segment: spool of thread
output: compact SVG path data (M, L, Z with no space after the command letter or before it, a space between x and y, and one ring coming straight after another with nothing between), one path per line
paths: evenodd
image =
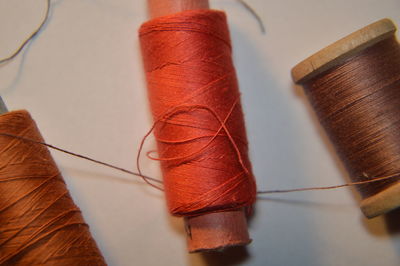
M248 146L235 71L232 61L229 32L224 12L208 10L208 1L202 0L195 1L183 0L175 1L150 0L149 11L153 19L143 24L139 32L146 75L148 83L149 97L154 119L154 134L157 140L159 159L163 170L164 186L169 210L173 215L185 217L188 245L189 252L217 250L232 246L245 245L251 241L248 234L245 210L249 211L255 200L256 188L248 156Z
M88 226L85 222L78 207L74 204L63 179L47 148L42 145L3 135L0 138L0 265L106 265L104 260L97 246L90 233ZM43 140L35 123L27 111L15 111L0 115L0 132L43 142ZM5 105L2 111L6 111Z
M336 150L347 169L353 181L361 181L373 179L382 176L399 174L400 170L400 47L395 36L396 27L389 19L383 19L355 32L327 47L300 63L292 69L292 75L295 82L302 85L320 121L334 145ZM400 206L400 187L399 178L395 178L363 185L357 187L362 197L361 208L364 214L369 218L383 214Z

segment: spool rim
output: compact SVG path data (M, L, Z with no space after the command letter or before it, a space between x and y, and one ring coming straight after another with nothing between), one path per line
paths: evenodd
M364 214L367 218L373 218L380 215L384 214L390 211L399 207L400 205L400 183L397 183L382 191L374 195L364 199L361 203L361 209Z
M354 32L324 48L296 65L291 71L292 77L295 83L300 84L304 83L321 73L333 67L338 65L351 56L377 43L394 35L396 28L395 24L390 19L386 18L375 22L359 30Z

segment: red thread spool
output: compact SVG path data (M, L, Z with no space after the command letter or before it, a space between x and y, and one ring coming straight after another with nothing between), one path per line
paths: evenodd
M336 42L310 57L293 68L292 73L294 81L302 85L321 122L350 174L353 181L364 181L384 176L399 174L400 168L400 47L394 35L396 27L390 20L384 19L368 26ZM362 196L361 208L365 215L370 218L383 214L400 206L400 187L399 178L362 185L357 187Z
M158 143L158 151L163 171L165 191L170 212L174 215L186 217L189 251L213 250L236 245L243 245L250 242L243 208L247 208L254 203L256 192L255 183L248 157L248 147L235 71L232 63L230 39L225 15L221 12L208 10L208 1L152 1L150 3L150 13L154 16L166 15L154 19L142 25L139 33L148 85L150 101L155 122L154 133ZM176 13L183 10L188 11Z
M0 265L107 265L91 235L78 207L74 204L61 175L47 148L41 145L5 136L0 136ZM43 141L38 129L27 111L16 111L0 115L0 132L20 136L38 141Z

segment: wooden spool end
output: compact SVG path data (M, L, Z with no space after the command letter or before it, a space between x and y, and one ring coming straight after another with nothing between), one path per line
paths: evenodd
M319 51L298 64L292 69L292 77L295 83L302 84L321 73L331 68L340 64L346 59L379 42L394 35L396 28L395 24L389 19L382 19L363 28L343 38Z
M381 41L393 36L396 30L395 24L390 19L382 19L363 28L345 37L321 50L298 64L292 70L292 76L295 83L299 84L303 84L307 82L312 78L340 64L352 56ZM366 217L371 218L384 214L396 208L400 207L400 182L378 193L362 200L361 205L361 209Z
M361 205L361 209L364 214L367 218L373 218L380 215L384 214L396 208L400 207L400 183L397 183L374 195L362 200Z
M247 219L243 210L238 210L234 211L214 213L205 215L185 218L185 224L187 235L188 248L189 252L216 251L222 250L229 247L246 245L251 242L247 228Z
M206 214L198 216L185 218L185 225L187 234L188 248L189 252L215 251L219 251L229 247L246 245L251 242L248 231L246 214L243 209L228 211ZM208 0L148 0L148 6L150 17L153 18L172 14L188 10L209 9L209 4Z

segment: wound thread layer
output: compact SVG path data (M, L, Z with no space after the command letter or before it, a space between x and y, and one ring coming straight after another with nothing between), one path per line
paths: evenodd
M148 94L154 120L154 135L158 144L158 158L151 152L150 157L161 162L164 180L164 186L170 213L179 216L188 216L240 208L255 203L256 187L248 155L248 146L236 75L232 60L232 51L226 17L223 12L208 10L184 11L183 12L154 19L142 25L139 33L148 85Z
M60 173L47 148L42 145L0 135L0 265L106 265L104 260L92 237L79 209L73 202ZM16 135L38 141L43 141L37 127L27 111L16 111L0 115L0 132Z
M396 39L392 36L366 49L360 53L349 58L341 64L315 77L305 84L305 91L320 120L346 167L353 181L366 181L381 176L397 175L400 169L400 47ZM361 185L357 187L364 199L374 195L399 182L398 178Z

